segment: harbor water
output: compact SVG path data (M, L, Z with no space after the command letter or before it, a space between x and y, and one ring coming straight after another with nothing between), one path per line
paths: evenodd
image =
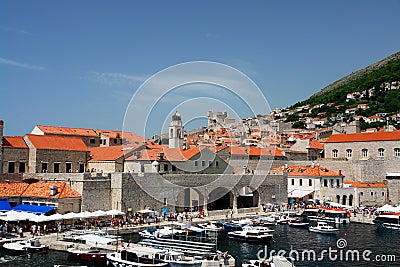
M337 235L323 235L310 232L306 229L292 228L285 225L274 226L274 239L271 244L260 244L241 242L227 238L227 234L223 232L218 235L217 245L219 250L224 252L227 251L236 258L236 266L240 266L243 261L247 259L255 259L268 256L273 250L280 254L285 253L285 256L291 256L297 260L293 262L295 266L400 266L400 232L384 231L378 231L374 225L354 224L342 225ZM67 253L63 252L50 251L49 254L25 256L8 256L0 252L0 266L7 266L52 267L55 265L86 265L81 263L68 261ZM138 241L139 237L135 235L124 236L125 241L131 240L133 242Z

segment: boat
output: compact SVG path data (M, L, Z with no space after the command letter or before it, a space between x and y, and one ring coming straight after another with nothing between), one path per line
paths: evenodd
M309 223L307 222L302 221L300 218L297 218L297 219L288 223L289 227L300 228L307 228L309 227Z
M224 230L226 231L230 231L241 230L243 226L243 225L240 224L236 222L226 222L222 221L220 222L223 227Z
M106 254L107 262L107 266L124 267L166 267L170 264L167 262L163 262L160 258L160 253L164 253L160 250L154 249L153 248L137 246L132 246L134 247L121 248L117 251Z
M376 225L378 229L389 230L395 230L399 231L400 229L400 213L384 213L379 215L373 220L373 221L375 225Z
M176 235L185 235L185 231L180 229L176 229L172 227L168 226L164 226L164 227L160 229L148 228L145 230L139 232L139 235L144 238L157 238L170 237Z
M21 255L35 253L47 253L49 247L41 244L38 238L30 238L32 239L18 241L14 242L6 243L2 246L6 254L11 255Z
M84 234L80 235L72 235L71 238L73 242L77 242L86 244L92 246L99 246L116 245L120 240L117 238L103 237L99 235L95 234Z
M201 267L203 263L199 260L197 260L193 257L186 257L183 252L170 251L166 251L164 255L161 256L161 260L168 263L170 267Z
M242 230L238 231L233 231L228 233L228 237L242 241L257 242L263 243L264 242L268 242L272 239L274 230L272 230L266 227L258 226L244 226Z
M309 227L309 231L317 233L326 234L338 234L336 233L340 230L334 227L329 225L325 222L319 221L321 222L317 222L317 226L311 226Z
M242 267L295 267L295 265L286 258L282 256L273 256L268 259L262 260L251 260L245 263L242 263Z
M186 257L186 260L191 259L201 262L201 267L235 267L235 258L226 252L224 253L216 250L216 243L201 242L173 239L168 239L162 238L154 239L150 239L140 240L139 245L145 246L157 249L159 249L181 253ZM182 265L182 262L178 263Z
M92 248L94 247L89 248L75 247L77 248L72 247L74 248L68 248L67 250L69 259L74 260L80 262L89 262L97 264L105 264L107 260L106 257L107 253L109 253L112 251L98 248Z
M199 227L205 230L206 233L213 232L218 232L223 231L223 227L222 226L218 226L216 222L210 221L211 222L201 223L203 224L198 224L198 228Z
M350 223L350 212L347 210L343 208L332 208L320 207L316 207L314 208L309 208L304 210L302 214L302 216L306 219L310 221L323 221L335 223L340 224L345 224Z

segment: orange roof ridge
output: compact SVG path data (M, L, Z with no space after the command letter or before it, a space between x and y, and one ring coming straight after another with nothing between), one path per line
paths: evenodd
M400 132L398 131L395 131L391 132L367 132L363 133L341 134L335 134L330 136L325 142L326 143L332 143L353 142L360 142L381 141L399 141L400 139Z
M25 142L23 138L23 136L4 136L3 139L3 148L28 148L28 147Z
M74 137L59 136L43 135L39 135L27 134L26 136L35 148L40 149L58 150L71 151L88 151L88 149L84 142L80 138Z

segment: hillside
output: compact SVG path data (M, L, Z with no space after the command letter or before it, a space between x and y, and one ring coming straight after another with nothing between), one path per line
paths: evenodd
M319 118L323 117L327 119L327 125L331 125L339 121L350 121L356 119L361 120L364 129L370 126L374 127L379 126L386 122L386 117L396 118L395 122L397 125L397 117L400 110L400 51L386 58L363 69L357 71L329 85L318 92L305 101L299 102L288 109L299 111L287 121L293 121L296 117L301 118L301 114L307 112L308 117L315 118ZM381 117L377 120L370 119L375 116ZM301 107L307 107L303 111Z

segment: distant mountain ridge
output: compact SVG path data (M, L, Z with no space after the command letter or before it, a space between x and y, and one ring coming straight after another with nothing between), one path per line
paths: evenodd
M397 52L383 59L364 68L350 74L330 84L322 89L318 92L311 96L310 98L320 95L335 89L345 85L352 81L357 79L371 72L387 65L389 62L400 59L400 51Z

